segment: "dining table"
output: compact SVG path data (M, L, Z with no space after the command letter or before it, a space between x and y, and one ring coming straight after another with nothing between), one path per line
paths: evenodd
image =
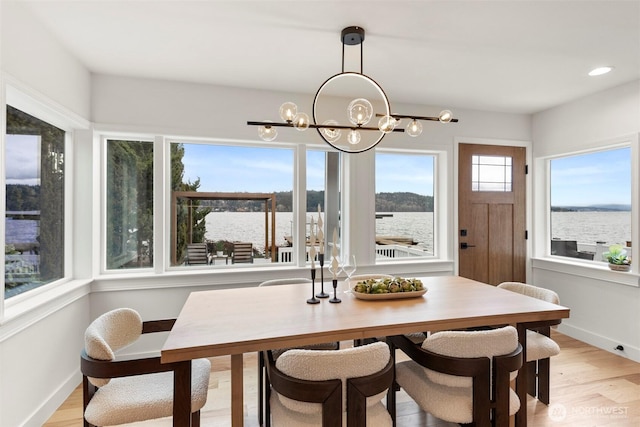
M188 371L192 359L230 355L231 362L231 426L238 427L244 426L243 403L243 354L271 349L286 348L335 341L357 340L419 332L469 328L508 324L516 326L522 347L526 352L526 328L545 324L556 324L569 316L569 308L547 302L459 276L419 277L427 291L422 295L412 297L389 299L383 297L364 299L350 290L346 282L340 281L336 289L332 288L330 279L323 287L342 302L331 303L328 298L319 299L319 303L307 303L319 289L318 282L264 287L248 287L191 292L161 350L161 363L183 362ZM175 382L173 426L190 426L190 380ZM515 424L519 427L527 427L526 407L526 369L520 369L516 382L516 390L521 402L521 408L516 415Z

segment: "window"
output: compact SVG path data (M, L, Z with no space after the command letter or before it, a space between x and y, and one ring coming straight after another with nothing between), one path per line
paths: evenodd
M65 187L65 131L15 108L7 105L5 158L6 172L5 265L5 299L54 281L64 277L64 233L65 213L64 209Z
M293 262L291 252L295 244L293 221L294 150L290 148L272 148L173 142L171 146L171 266L194 266L193 258L189 260L188 245L205 243L209 267L228 266L245 262L249 265L268 263ZM240 243L251 243L248 257L238 258Z
M153 143L146 141L107 140L106 154L107 160L106 175L106 263L107 269L131 269L153 267Z
M472 191L489 192L512 192L512 157L472 155Z
M435 156L426 154L406 154L376 153L375 179L376 191L375 199L376 215L376 255L378 260L390 260L396 258L434 256L434 170Z
M578 258L602 262L602 254L613 244L621 244L631 253L631 147L621 148L563 157L550 160L551 226L551 255Z

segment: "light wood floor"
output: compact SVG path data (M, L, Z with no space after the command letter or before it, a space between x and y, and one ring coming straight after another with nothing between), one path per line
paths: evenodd
M549 407L530 397L527 403L529 426L536 427L636 427L640 426L640 365L620 356L598 349L554 331L553 338L561 345L562 353L551 360L551 403ZM212 358L212 370L207 405L202 409L201 426L230 427L230 357L225 357ZM403 391L398 394L397 427L450 427L456 424L447 423L425 414ZM245 395L245 425L249 427L258 426L257 415L257 366L256 355L245 355ZM44 426L50 427L82 426L82 396L79 386ZM168 427L172 426L170 418L127 425L139 427Z

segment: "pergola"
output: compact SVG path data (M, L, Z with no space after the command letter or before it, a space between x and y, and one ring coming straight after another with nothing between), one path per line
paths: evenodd
M275 193L231 193L209 192L185 191L173 191L172 196L171 212L172 218L172 235L171 256L173 265L177 263L176 249L177 235L177 204L179 199L185 199L190 202L196 200L253 200L264 201L265 211L265 257L270 256L273 263L277 260L275 237L275 232L276 228L275 223L276 201ZM193 209L190 203L188 205L188 224L192 224L192 213ZM269 245L269 211L271 212L271 242ZM192 229L189 227L189 241L192 241ZM271 208L269 209L269 204L271 204Z

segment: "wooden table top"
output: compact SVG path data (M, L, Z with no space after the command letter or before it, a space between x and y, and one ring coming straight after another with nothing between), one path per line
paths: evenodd
M359 339L416 332L504 324L511 324L568 318L570 309L457 276L421 277L428 290L424 296L416 298L378 301L361 300L343 292L345 284L341 282L338 287L338 296L343 301L333 305L326 299L315 305L307 304L306 300L311 297L311 284L271 286L194 292L188 298L161 352L161 358L164 363L204 357L238 354L276 348L289 347L323 342ZM325 283L324 289L328 293L331 286ZM316 294L320 287L316 281Z

